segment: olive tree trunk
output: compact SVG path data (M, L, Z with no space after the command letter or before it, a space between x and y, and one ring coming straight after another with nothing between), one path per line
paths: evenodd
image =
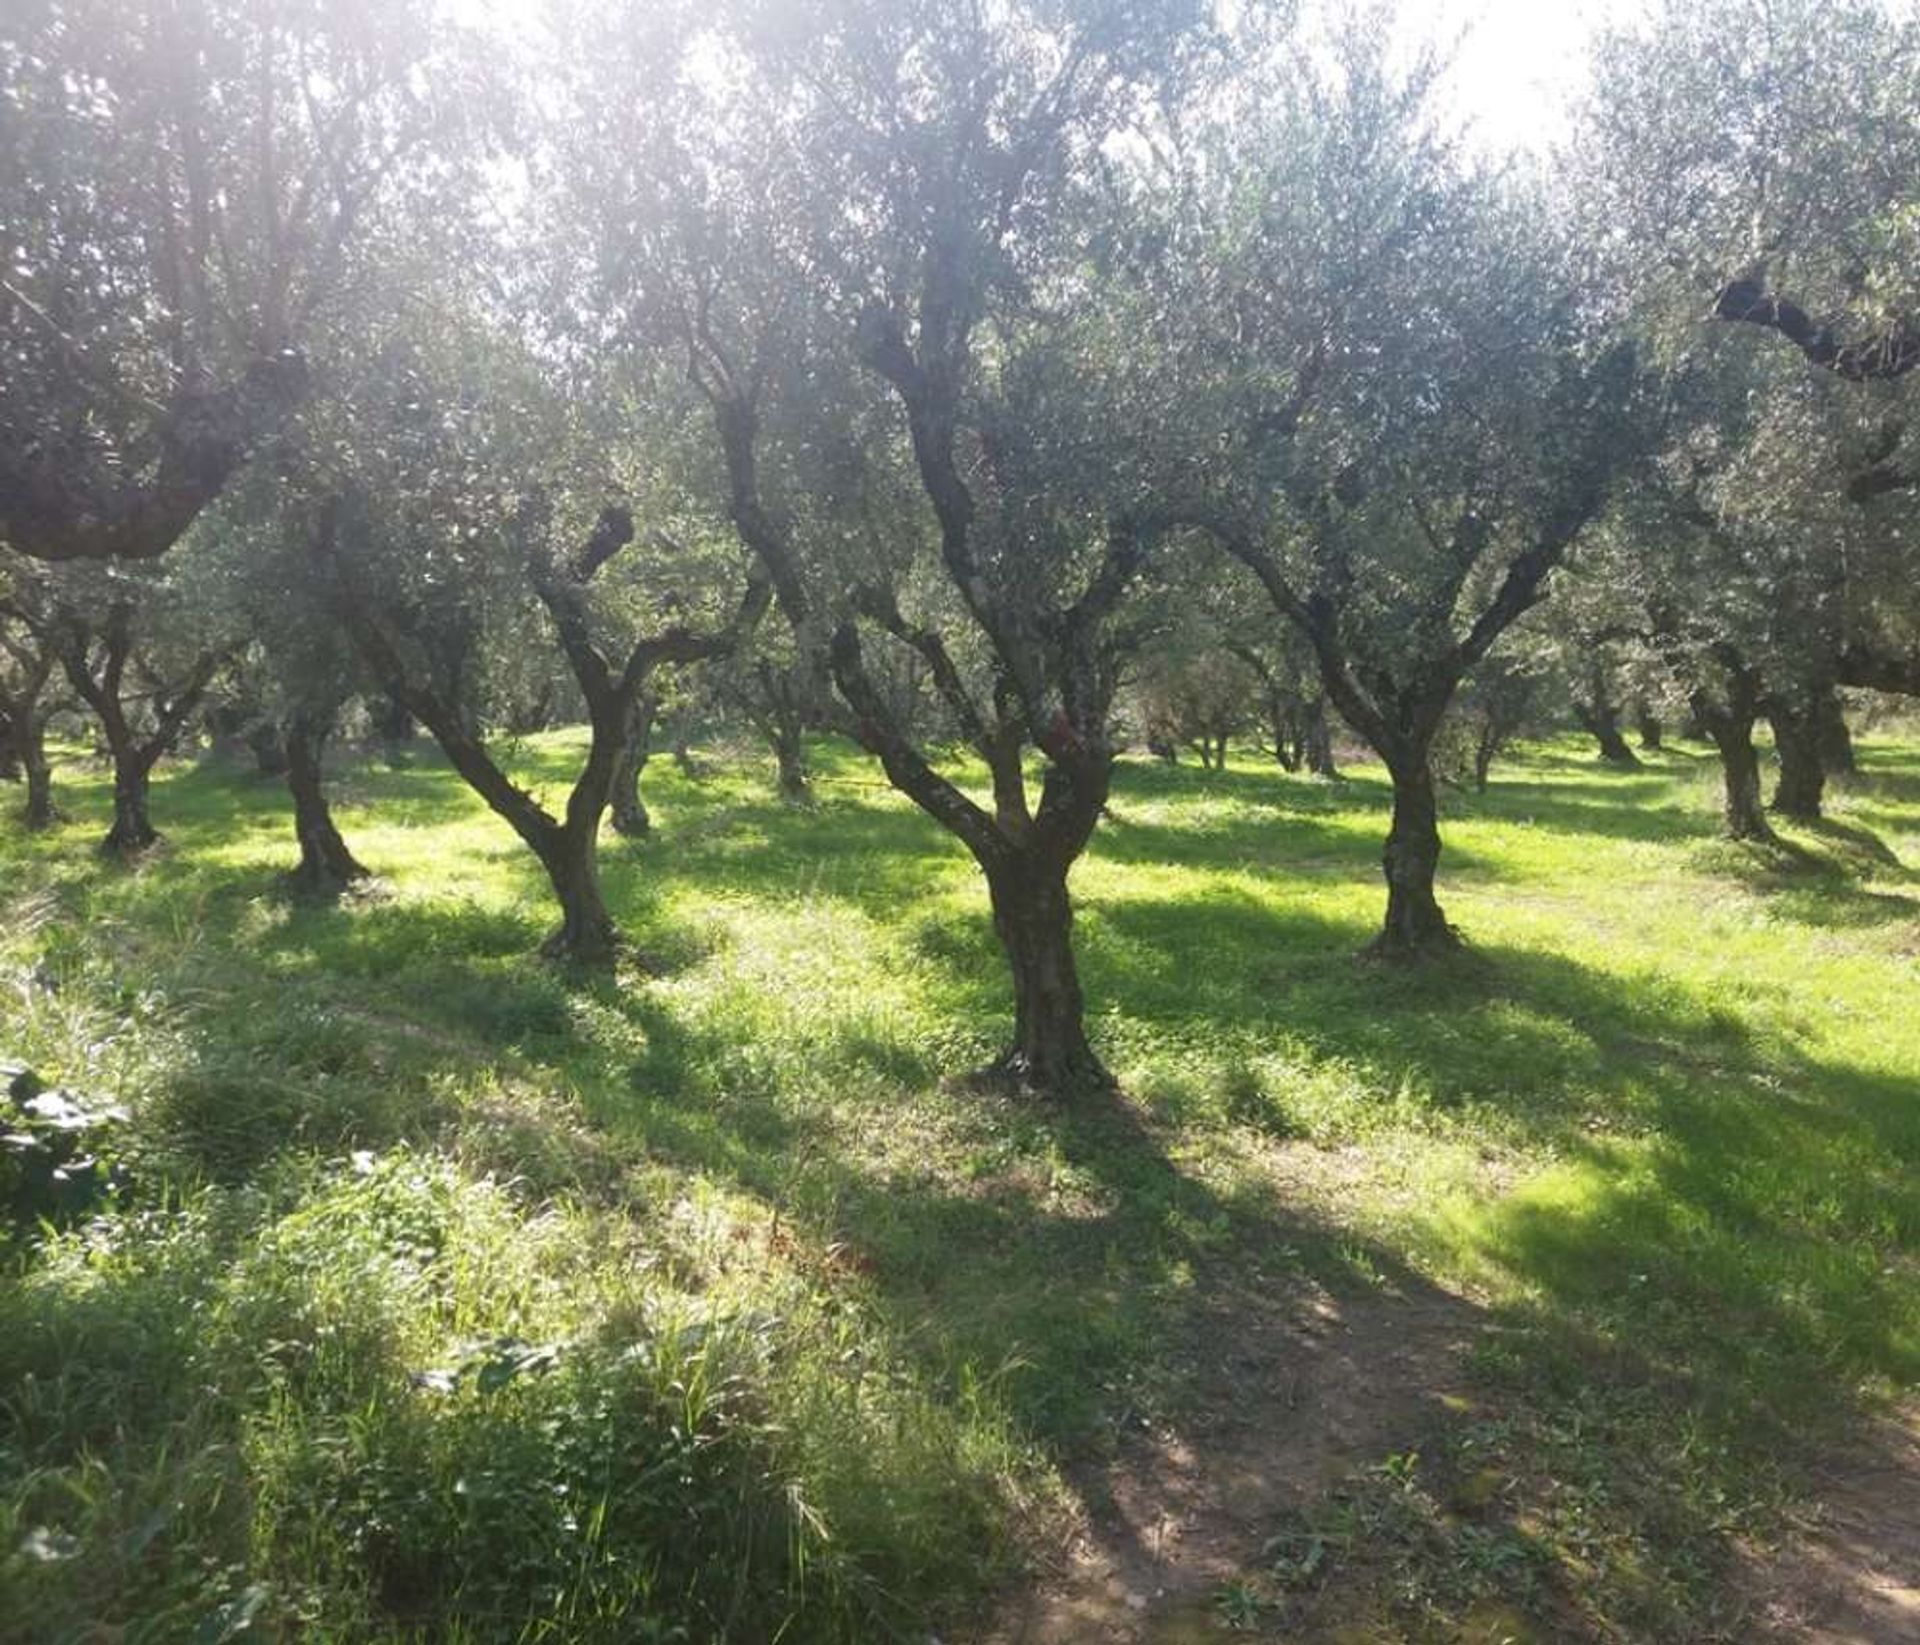
M598 871L597 830L564 825L548 834L535 848L561 909L561 923L543 942L541 951L544 957L589 967L604 967L613 963L622 947L619 929L604 899Z
M1393 814L1383 856L1388 902L1383 927L1371 950L1381 957L1413 957L1454 949L1460 942L1436 898L1435 879L1441 851L1436 790L1427 747L1398 751L1387 763L1392 782Z
M1014 1029L1011 1044L994 1067L1024 1084L1043 1090L1067 1091L1112 1083L1086 1036L1083 999L1072 943L1072 913L1065 867L1030 849L987 872L995 931L1008 958L1014 993Z
M1334 758L1331 731L1324 698L1316 695L1303 707L1300 740L1302 762L1310 773L1331 780L1338 779L1340 774Z
M637 701L616 761L611 791L611 825L616 833L628 838L643 838L651 833L651 819L639 787L650 753L650 740L657 709L657 699L650 693L644 693Z
M1839 691L1830 689L1816 698L1815 713L1820 757L1823 769L1830 776L1852 775L1858 770L1852 740Z
M798 717L782 714L775 719L771 741L777 764L777 789L780 799L791 804L807 804L811 798L810 778L805 762L804 727Z
M141 747L116 740L110 746L113 768L113 819L108 832L100 844L103 853L127 855L144 851L158 843L161 837L150 821L148 806L150 780L153 758Z
M1731 708L1696 701L1695 714L1719 755L1724 783L1723 830L1728 839L1770 841L1776 837L1767 821L1762 800L1760 760L1751 738L1757 712L1742 701Z
M1811 707L1777 700L1768 706L1767 716L1774 735L1779 771L1771 806L1776 813L1807 822L1820 819L1826 776L1821 756L1818 722Z
M26 786L25 824L28 829L38 831L51 827L59 817L52 799L51 767L44 750L44 738L37 724L31 731L31 746L20 750L20 760Z
M1602 761L1625 768L1637 767L1640 762L1621 732L1617 709L1600 690L1595 690L1590 702L1575 704L1576 716L1585 730L1596 739Z
M334 823L324 788L323 759L327 730L308 715L295 714L286 722L283 737L285 775L294 810L294 823L300 858L289 879L293 887L302 894L318 897L334 897L371 875L353 856Z

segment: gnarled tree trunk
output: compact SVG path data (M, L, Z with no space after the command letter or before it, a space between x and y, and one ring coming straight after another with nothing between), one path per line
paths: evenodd
M621 950L620 930L606 904L599 878L596 834L600 808L594 807L592 829L563 825L547 834L535 848L561 908L561 923L543 942L541 952L545 957L589 967L610 966Z
M1760 761L1752 740L1752 729L1758 714L1750 691L1736 689L1731 707L1708 701L1703 693L1694 694L1693 712L1720 755L1724 785L1723 830L1727 837L1738 840L1771 841L1776 837L1766 819L1762 801Z
M1434 880L1441 851L1436 790L1427 749L1397 751L1388 761L1393 797L1392 821L1382 857L1388 891L1388 904L1383 926L1370 951L1386 958L1415 957L1456 948L1460 940L1438 904Z
M113 821L101 844L102 852L129 856L157 845L161 837L150 821L148 806L150 775L154 759L139 747L117 742L111 749L114 772Z
M611 825L616 833L629 838L644 838L651 833L651 819L640 790L640 784L650 753L650 739L657 708L656 698L649 692L638 697L616 761L611 790Z
M307 714L295 714L285 723L283 743L286 780L293 803L296 836L300 853L300 861L289 880L300 893L317 897L335 897L355 883L370 878L368 870L355 859L333 821L324 788L322 760L327 729Z
M1640 762L1620 731L1618 708L1609 698L1604 677L1596 670L1590 684L1588 700L1574 702L1575 715L1584 729L1596 739L1602 761L1626 768L1637 767Z
M777 764L777 789L780 799L791 804L805 804L811 800L810 778L805 763L804 728L797 715L781 713L775 718L772 742Z
M1820 752L1819 724L1810 705L1778 699L1769 703L1766 715L1773 730L1779 769L1771 810L1803 821L1820 819L1826 778Z
M51 767L45 751L43 721L37 712L27 709L17 714L8 727L8 749L25 783L26 801L23 815L26 827L34 831L45 830L57 820L51 789Z
M995 1065L996 1070L1035 1088L1059 1093L1111 1085L1111 1078L1090 1045L1085 1031L1084 1004L1072 943L1072 913L1064 867L1029 847L987 871L995 930L1007 955L1013 981L1015 1022L1012 1043Z
M1637 711L1637 726L1640 745L1643 751L1659 752L1663 745L1663 728L1661 720L1643 704Z
M1302 761L1310 773L1331 780L1339 779L1340 774L1335 761L1330 727L1324 698L1316 695L1303 707L1300 743Z

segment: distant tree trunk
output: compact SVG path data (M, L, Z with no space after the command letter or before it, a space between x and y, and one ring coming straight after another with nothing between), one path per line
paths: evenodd
M1317 695L1308 701L1302 712L1301 746L1303 763L1311 774L1336 781L1340 776L1334 757L1331 733L1324 697Z
M1857 766L1852 740L1839 692L1831 688L1817 696L1815 710L1820 761L1827 775L1850 775L1856 772Z
M1607 763L1627 768L1637 767L1640 762L1622 734L1618 722L1618 708L1610 699L1604 674L1597 667L1592 674L1588 701L1582 702L1576 699L1574 706L1576 717L1597 742L1602 760Z
M995 929L1008 958L1013 981L1015 1021L1013 1041L995 1069L1039 1089L1060 1092L1107 1086L1113 1083L1086 1037L1083 999L1071 940L1072 914L1064 867L1030 848L1013 855L987 872Z
M329 728L316 717L298 712L289 718L284 729L285 774L294 809L294 824L301 858L289 881L302 894L318 897L335 897L355 883L370 877L367 869L354 858L333 821L324 788L323 751Z
M683 727L676 723L672 739L671 750L676 766L683 776L690 780L699 780L701 773L698 765L693 756Z
M1693 712L1720 755L1724 786L1723 830L1727 837L1738 840L1771 841L1776 837L1766 819L1762 800L1760 762L1752 740L1752 728L1759 715L1752 686L1736 682L1729 694L1731 701L1726 706L1713 701L1703 692L1693 693Z
M0 781L19 781L23 773L16 749L14 720L10 715L0 711Z
M1767 717L1773 730L1779 773L1771 806L1774 812L1801 820L1817 820L1821 817L1825 777L1820 751L1819 724L1812 704L1776 698L1767 705Z
M614 772L611 800L611 824L615 832L630 838L644 838L651 833L650 815L641 794L640 783L650 754L650 739L657 709L657 700L650 691L637 698Z
M1475 740L1473 760L1473 779L1476 792L1484 793L1487 789L1491 766L1498 751L1501 738L1498 727L1489 719L1481 725Z
M26 783L25 825L29 830L38 831L48 828L57 820L51 789L51 767L45 751L43 718L33 707L27 707L18 712L8 724L6 752Z
M1179 757L1177 745L1170 738L1150 736L1146 740L1149 752L1164 763L1170 765L1177 765Z
M390 753L396 753L413 738L415 730L415 717L405 703L391 695L386 695L370 706L370 718L376 736Z
M805 804L811 799L810 781L804 758L804 727L798 715L781 712L774 719L772 742L777 764L777 786L779 797L789 804Z
M263 720L247 732L245 740L256 762L256 769L260 775L280 777L287 775L289 756L280 725L271 720Z
M42 750L35 759L24 767L27 787L27 799L24 816L27 829L38 831L51 827L59 817L52 798L50 766Z
M1642 703L1637 712L1637 725L1641 749L1648 752L1660 751L1663 744L1663 727L1661 721Z
M1434 881L1441 852L1437 800L1428 748L1411 746L1397 750L1387 759L1393 794L1392 820L1382 859L1389 895L1383 930L1372 946L1372 952L1387 958L1413 957L1457 948L1459 939L1437 900Z

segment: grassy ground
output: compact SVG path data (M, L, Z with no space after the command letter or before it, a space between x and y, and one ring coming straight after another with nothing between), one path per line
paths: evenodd
M106 1214L14 1240L0 1302L0 1636L30 1640L917 1638L961 1624L1082 1512L1083 1480L1144 1425L1183 1419L1240 1294L1314 1292L1375 1307L1442 1286L1476 1319L1469 1388L1451 1419L1276 1522L1212 1606L1216 1624L1291 1633L1364 1614L1381 1638L1450 1639L1488 1613L1547 1638L1750 1638L1749 1560L1854 1413L1920 1383L1920 876L1920 754L1868 740L1863 778L1778 853L1716 842L1711 763L1683 750L1621 775L1567 745L1535 749L1450 806L1442 898L1473 944L1462 962L1404 974L1354 959L1377 917L1384 788L1368 770L1330 787L1243 762L1218 775L1130 762L1076 889L1085 985L1126 1105L1063 1113L942 1083L992 1054L1007 1005L981 887L963 856L850 754L823 748L819 805L783 810L752 762L648 773L657 838L606 846L609 894L658 974L573 985L528 957L549 918L533 861L434 758L353 767L339 782L342 826L389 894L338 908L292 907L275 893L289 834L275 786L217 763L167 773L153 806L171 847L131 872L91 856L106 810L99 775L62 772L70 825L41 839L5 829L0 1050L133 1111L112 1146L132 1182ZM519 750L526 781L557 783L578 745L563 733Z

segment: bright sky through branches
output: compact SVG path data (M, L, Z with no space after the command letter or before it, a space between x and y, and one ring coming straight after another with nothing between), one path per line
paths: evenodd
M1447 80L1454 108L1470 128L1474 141L1492 152L1515 149L1543 151L1566 134L1570 109L1584 78L1587 53L1595 34L1610 23L1630 21L1644 9L1641 0L1401 0L1397 24L1410 46L1429 39L1447 49L1453 66ZM509 31L526 27L541 9L542 0L460 0L465 12Z
M1401 25L1412 35L1424 34L1451 50L1452 70L1447 79L1452 103L1477 144L1491 150L1531 149L1542 152L1566 136L1571 109L1583 86L1590 43L1604 27L1632 22L1645 9L1635 0L1402 0Z

